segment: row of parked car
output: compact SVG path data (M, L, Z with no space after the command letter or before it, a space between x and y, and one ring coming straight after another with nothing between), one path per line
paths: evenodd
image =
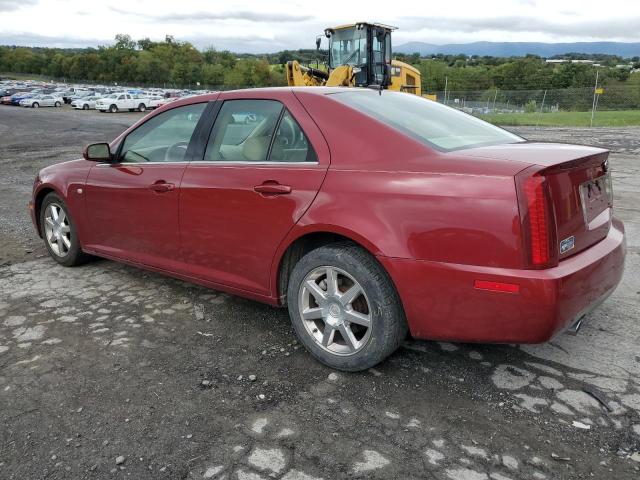
M37 82L23 82L4 80L0 80L0 104L33 108L48 107L59 107L69 103L73 108L81 110L98 110L102 112L143 111L150 109L154 109L178 98L205 93L201 91L166 89L151 89L145 90L133 88L119 88L100 86L69 85Z

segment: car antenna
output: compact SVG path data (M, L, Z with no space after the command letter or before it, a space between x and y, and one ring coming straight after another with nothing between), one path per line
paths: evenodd
M382 95L382 92L384 88L382 84L378 85L368 85L367 88L378 91L380 96Z

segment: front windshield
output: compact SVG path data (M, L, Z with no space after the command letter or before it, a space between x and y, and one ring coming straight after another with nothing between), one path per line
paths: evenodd
M331 97L413 138L441 151L448 151L487 145L514 143L524 141L521 137L462 112L416 95L407 93L386 91L381 94L368 90L354 90L335 93Z
M363 65L367 63L366 48L366 29L357 29L354 27L335 30L331 36L331 50L330 67L335 68L341 65Z

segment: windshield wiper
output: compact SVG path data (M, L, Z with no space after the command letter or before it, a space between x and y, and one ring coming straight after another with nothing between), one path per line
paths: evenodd
M341 62L341 64L348 64L351 59L358 53L359 53L359 50L354 50L346 59ZM356 66L355 64L354 66Z

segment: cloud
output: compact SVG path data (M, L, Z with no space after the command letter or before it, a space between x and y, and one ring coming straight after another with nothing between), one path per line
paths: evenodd
M6 12L16 10L24 6L35 5L39 0L0 0L0 12Z
M157 14L145 12L141 13L120 9L116 7L110 7L110 10L121 15L133 15L150 22L162 21L171 22L193 22L212 21L219 20L223 21L234 20L241 20L264 23L271 22L282 22L287 23L305 21L314 18L310 15L295 15L284 13L271 13L247 11L233 11L217 13L213 12L200 11L185 13Z
M586 38L610 39L613 35L620 38L640 39L640 31L638 27L640 23L640 16L621 18L613 18L598 20L579 20L573 19L569 22L561 22L538 17L512 16L502 17L474 18L426 17L407 17L403 19L407 27L413 30L426 29L430 30L456 32L473 33L481 31L495 31L515 33L540 33L563 36L574 36Z
M39 47L62 48L79 48L96 47L114 42L111 40L95 39L91 39L75 37L68 37L46 36L26 33L8 34L4 34L0 33L0 45L32 46Z
M188 35L184 36L175 36L176 40L189 42L199 49L205 49L212 46L219 50L229 50L239 53L269 53L290 48L298 43L296 38L276 36L267 40L263 36L257 37L249 37L229 36L219 37L200 35ZM0 45L9 45L60 48L81 48L105 46L114 44L113 38L103 39L98 38L66 37L49 36L26 33L13 33L7 34L0 33ZM314 48L310 41L309 43L308 48ZM159 42L165 38L157 38Z

